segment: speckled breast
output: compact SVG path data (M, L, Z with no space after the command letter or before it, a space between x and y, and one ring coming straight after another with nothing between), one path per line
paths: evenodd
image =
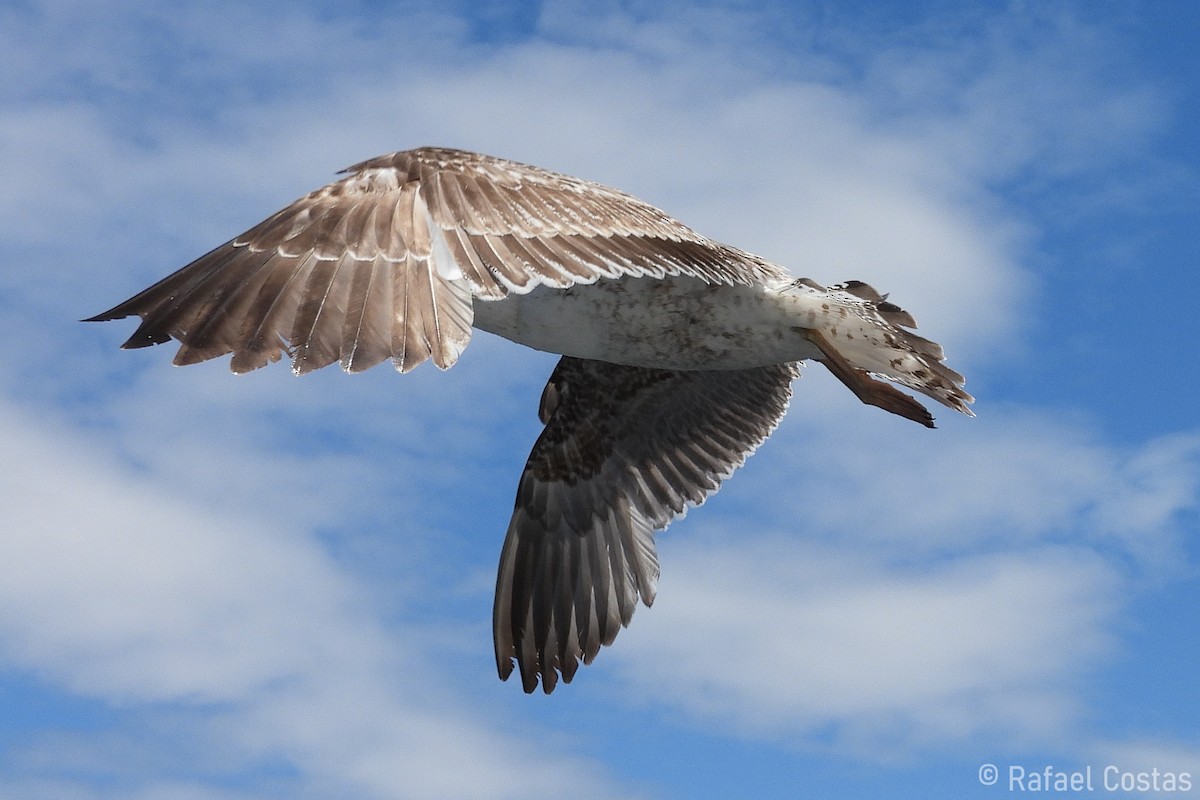
M474 302L474 326L539 350L630 365L671 369L738 369L810 358L817 353L789 321L787 305L780 303L778 294L761 285L715 285L690 277L604 279L563 289L539 287L524 295L511 294L502 300Z

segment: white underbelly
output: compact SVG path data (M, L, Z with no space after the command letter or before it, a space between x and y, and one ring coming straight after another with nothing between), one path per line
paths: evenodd
M625 278L560 289L539 287L524 295L511 294L502 300L474 302L474 326L539 350L630 365L672 369L737 369L815 357L817 352L790 324L776 294L762 286L716 286L694 278L674 278Z

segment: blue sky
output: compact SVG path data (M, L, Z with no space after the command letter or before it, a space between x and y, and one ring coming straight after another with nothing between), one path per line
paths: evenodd
M1194 3L423 3L83 3L25 1L0 6L0 331L8 342L0 388L0 798L499 798L561 795L590 798L1010 796L1009 769L1095 770L1097 795L1103 769L1200 774L1200 544L1200 430L1195 426L1200 123L1199 11ZM660 595L598 660L549 698L495 679L489 628L494 572L519 470L538 431L536 401L555 359L479 333L453 370L293 376L282 366L235 378L221 361L175 370L169 348L118 351L133 324L79 325L363 158L426 143L481 150L615 185L653 202L698 229L822 282L866 279L913 313L969 380L978 418L941 417L934 432L860 405L821 368L807 369L783 426L718 495L660 536ZM980 765L998 765L1000 785L981 786Z

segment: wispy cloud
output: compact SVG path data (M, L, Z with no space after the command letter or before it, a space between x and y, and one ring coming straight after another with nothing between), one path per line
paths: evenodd
M370 16L304 5L227 10L202 3L166 12L114 1L97 8L38 2L3 11L0 146L9 153L0 205L0 334L13 343L0 384L1 469L0 650L8 670L48 692L97 704L119 732L75 737L48 726L8 760L10 796L233 797L254 796L499 797L555 792L626 796L620 768L572 755L597 749L556 729L548 710L495 690L486 633L491 573L519 467L537 429L533 406L552 360L479 335L454 371L293 378L282 368L235 379L219 364L173 371L166 352L115 353L125 329L75 324L369 155L425 143L472 147L605 181L644 196L697 227L825 282L858 277L894 294L981 389L981 418L928 433L858 407L816 368L799 383L791 419L718 498L664 536L661 595L572 690L620 693L593 720L631 714L647 730L680 710L700 727L863 757L950 750L963 741L1048 742L1088 752L1076 683L1122 650L1117 622L1140 585L1187 572L1179 520L1197 506L1197 437L1185 431L1118 445L1061 389L1022 395L1011 365L1054 315L1040 314L1042 220L1010 203L1012 186L1039 203L1067 185L1070 214L1096 198L1121 203L1138 147L1165 118L1161 97L1114 69L1103 35L1056 11L860 26L819 10L650 7L554 5L487 39L474 11L415 7ZM1042 375L1072 373L1034 358ZM1149 738L1145 750L1178 746Z
M1195 434L1171 434L1134 448L1110 445L1083 421L994 406L985 417L966 423L951 419L945 433L908 430L887 432L887 446L880 445L888 420L872 418L857 408L836 412L839 424L817 426L798 423L780 432L789 445L770 452L775 469L750 491L778 519L803 520L840 539L865 542L897 552L936 554L971 552L995 546L1074 541L1135 557L1144 572L1163 570L1181 553L1179 521L1200 499L1200 441ZM806 490L790 494L784 488L799 479ZM826 395L804 400L827 401Z
M267 761L284 758L307 780L355 790L365 796L500 797L552 789L566 776L596 797L609 794L595 766L505 740L500 722L450 709L446 682L425 654L404 642L425 640L419 628L381 625L353 574L338 566L308 528L286 528L238 510L241 502L201 504L191 492L166 489L157 470L140 474L81 438L54 432L8 406L0 416L3 438L22 458L6 460L0 471L2 494L21 501L5 510L5 536L0 542L0 647L8 664L68 691L120 707L156 706L188 723L203 750L216 748L209 719L215 717L231 739ZM319 460L291 472L323 471ZM267 513L287 507L276 500Z
M979 736L1024 745L1052 742L1069 730L1079 705L1069 688L1111 644L1107 630L1121 581L1111 566L1086 549L1049 547L905 566L877 558L865 548L827 548L794 544L795 536L752 536L703 548L680 542L664 548L671 572L662 581L663 601L637 621L640 628L619 654L623 675L651 696L680 707L703 720L732 726L748 735L846 751L868 760L887 759L932 747L957 749Z
M932 748L958 748L982 736L995 747L1059 746L1065 740L1085 738L1081 676L1093 673L1117 653L1120 610L1135 587L1187 573L1178 521L1200 504L1200 444L1194 436L1165 438L1124 454L1058 422L1008 416L998 411L999 420L955 427L950 435L885 436L870 419L820 428L799 424L782 432L727 490L720 514L693 522L687 537L664 536L659 600L614 655L624 679L703 720L716 720L758 737L830 747L875 760Z

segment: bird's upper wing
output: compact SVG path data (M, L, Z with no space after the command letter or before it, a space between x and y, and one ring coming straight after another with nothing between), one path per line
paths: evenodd
M143 321L124 347L141 347L176 339L182 343L175 363L188 364L233 352L231 369L242 373L278 359L287 348L296 372L306 372L339 361L347 371L362 371L390 357L403 372L430 358L443 369L454 363L471 338L472 298L497 299L541 285L561 287L624 275L690 275L715 283L751 283L782 277L782 271L765 260L703 237L656 208L616 189L510 161L457 150L423 148L381 156L348 168L346 177L298 200L266 220L94 320L109 320L137 314Z
M521 476L513 515L502 551L494 607L494 639L499 676L506 680L517 661L525 691L533 692L540 676L544 692L551 693L560 675L570 683L581 659L587 663L629 623L639 597L649 606L653 601L659 570L653 535L689 506L699 504L768 437L786 410L798 364L783 364L743 370L682 372L632 367L566 357L561 359L543 394L540 415L545 425Z

